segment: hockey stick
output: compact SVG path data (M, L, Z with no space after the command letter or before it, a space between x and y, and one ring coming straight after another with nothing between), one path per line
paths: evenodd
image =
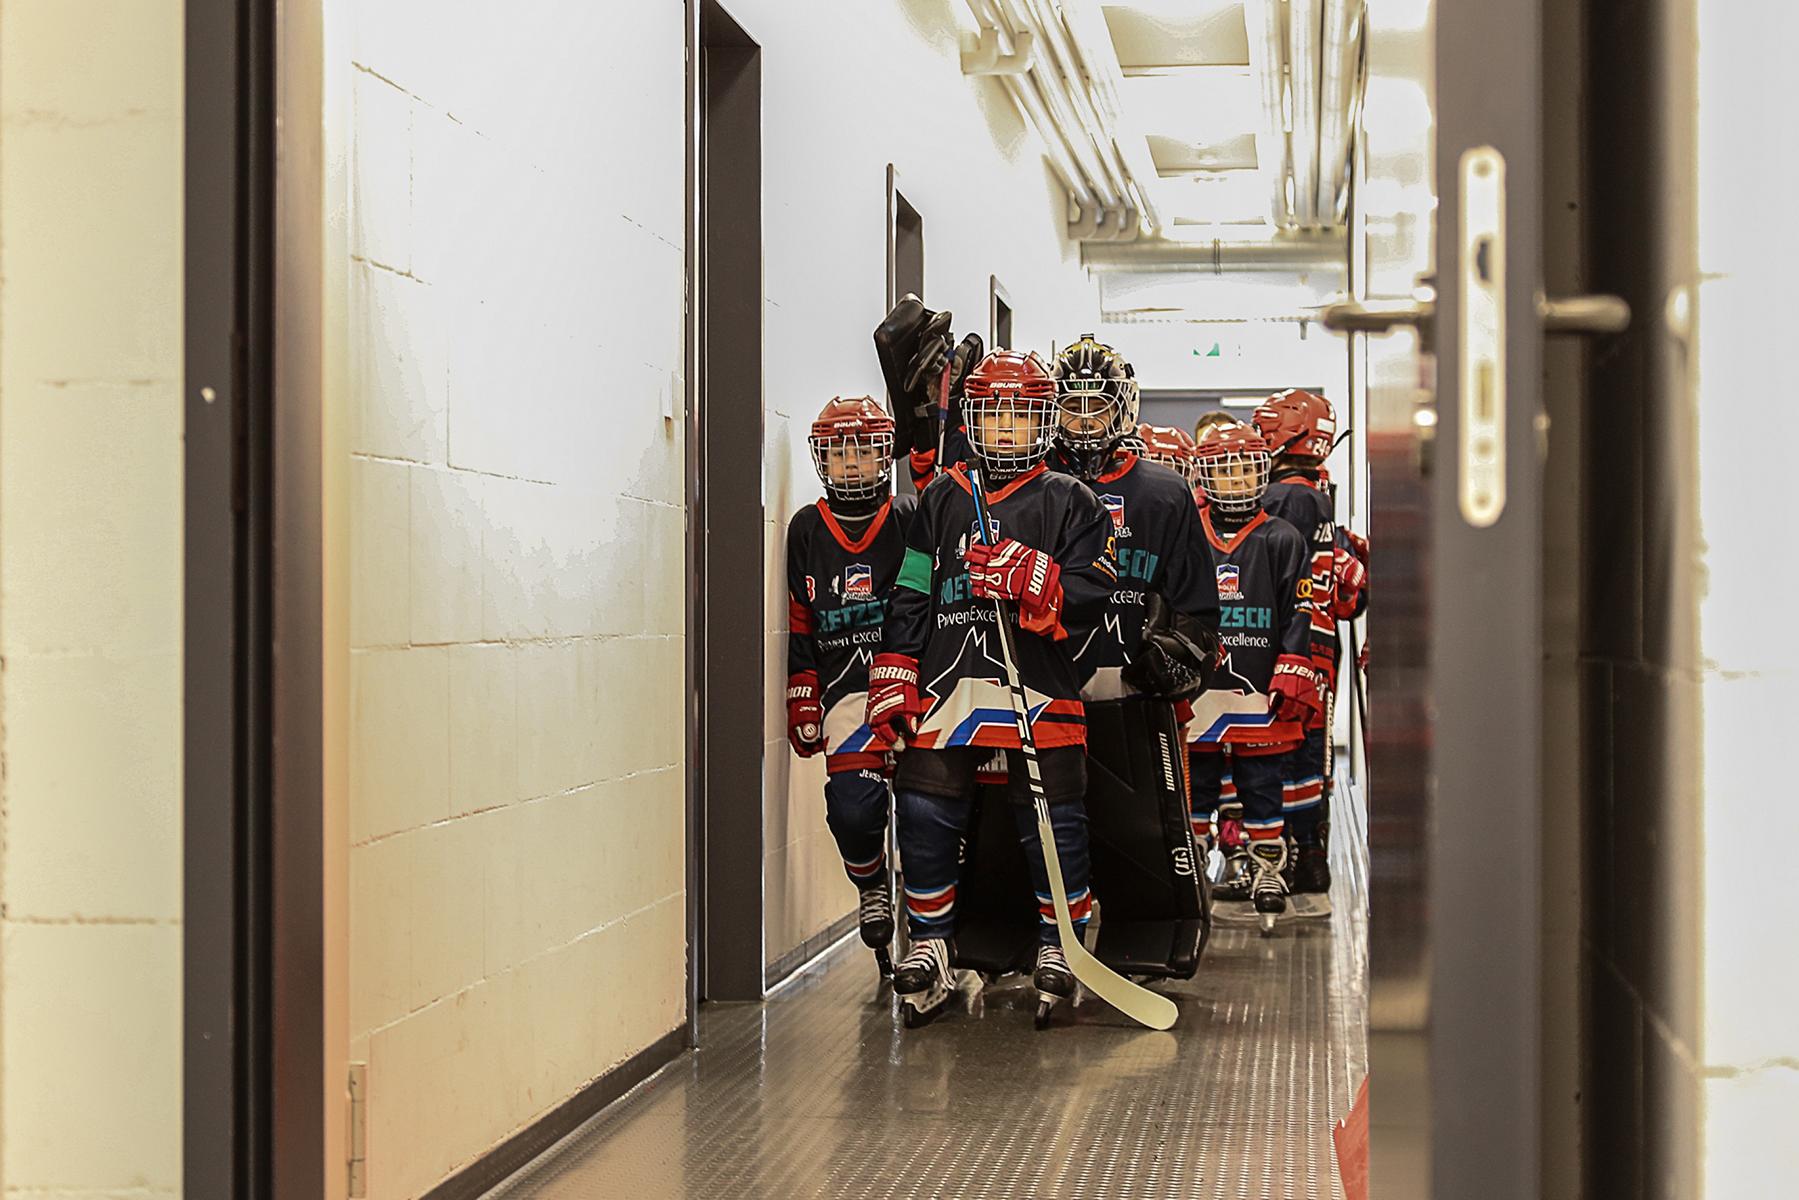
M1071 918L1029 716L1029 702L1018 670L1013 629L1007 618L1006 601L994 601L1004 665L1036 817L1040 844L1048 874L1060 945L1076 980L1126 1016L1151 1029L1169 1030L1178 1018L1178 1009L1172 1000L1139 986L1113 971L1089 952L1076 935ZM970 463L969 476L981 541L991 546L993 535L980 470Z

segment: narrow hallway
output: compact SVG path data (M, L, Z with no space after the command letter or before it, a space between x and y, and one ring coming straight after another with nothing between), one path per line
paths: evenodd
M1284 921L1273 939L1259 937L1252 923L1219 922L1196 979L1166 987L1183 1011L1172 1033L1145 1032L1091 998L1047 1033L1031 1030L1035 992L1018 976L986 989L965 985L950 1011L924 1030L904 1031L889 991L877 985L869 957L852 935L762 1004L706 1005L700 1015L700 1049L646 1081L493 1196L511 1200L830 1196L871 1200L903 1197L1080 1198L1165 1197L1330 1200L1340 1196L1329 1132L1365 1071L1366 886L1365 819L1359 795L1341 808L1332 919Z

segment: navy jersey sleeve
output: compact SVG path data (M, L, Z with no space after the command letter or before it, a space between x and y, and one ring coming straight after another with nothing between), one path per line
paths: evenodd
M1197 619L1209 628L1217 629L1219 621L1219 601L1217 591L1216 564L1212 549L1199 519L1197 506L1183 502L1168 516L1171 526L1168 543L1172 552L1164 557L1160 578L1153 586L1174 613Z
M1296 530L1282 522L1272 533L1270 539L1276 598L1276 627L1280 635L1280 654L1310 659L1313 651L1313 602L1308 549Z
M905 549L882 635L882 652L903 654L915 659L922 657L928 635L932 606L931 591L936 542L931 529L934 490L952 486L940 474L903 518Z
M788 674L790 678L795 675L817 671L813 613L805 582L809 575L807 557L810 540L806 529L808 509L801 509L790 521L787 538L786 557L789 607L788 624Z
M1059 567L1063 597L1061 623L1068 628L1087 628L1098 620L1118 580L1113 519L1089 488L1069 480L1070 486L1061 489L1069 499L1058 544L1050 552Z

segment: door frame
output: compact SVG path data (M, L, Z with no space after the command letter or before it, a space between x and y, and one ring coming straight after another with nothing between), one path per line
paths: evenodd
M717 0L689 0L690 54L689 226L687 355L688 515L689 542L688 683L693 702L689 747L689 1000L761 1000L765 990L764 733L761 722L767 640L761 602L765 564L761 86L760 45ZM729 71L730 91L714 96L712 72ZM745 697L757 697L746 737ZM714 376L712 361L729 361L731 372ZM715 392L732 390L733 403L715 403ZM714 604L714 591L740 602ZM690 1012L690 1038L698 1031Z
M272 475L271 471L274 166L273 86L275 5L272 0L187 0L184 11L183 324L184 509L183 592L183 1029L182 1170L184 1195L203 1198L269 1193L273 1121L272 873L271 860Z

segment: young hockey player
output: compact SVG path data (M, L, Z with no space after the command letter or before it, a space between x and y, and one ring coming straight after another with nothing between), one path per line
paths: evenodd
M895 970L894 990L908 998L910 1024L938 1010L950 988L960 848L969 825L977 766L996 748L1021 749L996 625L995 599L1017 625L1017 667L1031 707L1031 726L1071 916L1083 927L1091 909L1084 787L1084 718L1069 638L1095 619L1116 582L1111 519L1092 493L1074 480L1046 472L1055 384L1037 356L1002 350L987 355L965 381L964 413L973 461L939 473L920 498L879 654L870 670L867 724L885 744L906 744L896 771L897 814L911 950ZM1009 773L1019 834L1027 849L1043 918L1033 980L1045 1005L1072 994L1075 985L1057 938L1048 880L1020 753L1011 753ZM988 545L977 522L970 465L977 469L997 541Z
M883 975L892 974L888 948L894 933L893 906L885 852L890 793L886 777L887 750L863 723L870 662L879 650L883 624L905 552L905 530L915 498L891 496L894 421L871 397L831 399L814 421L808 442L826 496L798 511L789 523L787 543L789 618L787 711L789 741L799 757L826 756L825 812L849 878L859 891L858 921L862 939L873 951Z
M1336 624L1337 545L1334 502L1323 480L1322 463L1332 450L1335 434L1334 414L1328 400L1306 390L1290 389L1272 396L1254 411L1252 422L1273 453L1271 480L1262 504L1267 511L1293 525L1307 545L1312 606L1311 657L1323 704L1307 723L1304 751L1290 759L1293 770L1285 785L1285 810L1288 830L1296 850L1290 875L1294 892L1306 898L1306 915L1328 916L1330 879L1327 844L1329 781L1326 776L1329 700L1335 693L1338 654Z
M1121 448L1122 439L1137 426L1138 387L1128 363L1112 348L1086 333L1059 354L1053 369L1056 385L1056 420L1050 466L1087 484L1112 518L1120 580L1104 618L1073 649L1083 677L1082 697L1093 702L1150 694L1173 700L1197 694L1216 648L1217 601L1209 547L1200 527L1186 477L1153 462L1154 443L1146 456Z
M1194 483L1195 455L1196 447L1193 439L1182 430L1174 427L1144 424L1139 427L1139 435L1146 446L1140 457L1171 470L1185 481L1190 490Z
M1286 886L1281 874L1287 859L1282 805L1286 758L1303 743L1305 725L1319 705L1310 653L1311 612L1306 549L1296 529L1261 509L1271 459L1265 441L1248 427L1236 426L1212 429L1198 445L1198 474L1207 502L1200 519L1215 554L1223 658L1209 691L1194 702L1194 720L1190 726L1194 829L1205 838L1220 798L1224 746L1228 748L1254 871L1249 893L1266 934L1286 908Z

